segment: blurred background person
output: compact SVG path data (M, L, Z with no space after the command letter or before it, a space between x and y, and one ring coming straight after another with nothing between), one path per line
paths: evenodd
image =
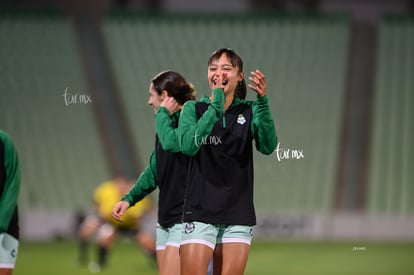
M13 143L11 139L6 132L0 130L0 275L12 275L17 257L19 242L19 227L17 203L20 186L20 175L18 155Z
M138 246L142 248L147 255L153 259L155 255L155 217L151 200L149 198L145 198L127 211L124 216L124 222L120 223L111 218L112 208L129 190L134 183L122 176L118 176L113 180L104 182L95 189L93 199L95 212L86 217L80 226L78 234L79 240L79 257L80 263L84 265L88 262L88 249L90 241L95 238L97 243L97 262L88 263L90 271L97 272L101 270L107 263L108 252L121 233L134 239Z

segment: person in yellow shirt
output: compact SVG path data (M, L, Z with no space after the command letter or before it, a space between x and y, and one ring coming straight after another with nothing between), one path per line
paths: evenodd
M86 264L88 261L88 250L89 244L92 238L96 238L97 244L97 262L93 262L89 263L89 269L93 272L99 272L107 263L107 255L114 242L118 237L120 233L134 237L136 242L149 256L154 257L155 253L155 240L156 214L152 203L150 199L146 197L134 206L128 209L124 216L124 221L122 223L112 219L112 211L113 207L130 189L134 182L128 180L122 176L118 176L113 180L107 181L100 184L95 190L93 195L94 213L88 215L80 225L78 235L80 243L79 252L80 252L79 259L81 264Z

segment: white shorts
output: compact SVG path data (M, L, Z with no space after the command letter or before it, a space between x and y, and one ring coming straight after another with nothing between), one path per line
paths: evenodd
M7 269L14 269L15 264L17 257L19 242L19 241L10 235L6 233L1 233L0 236L0 268Z
M157 223L156 236L156 250L165 250L166 246L173 246L178 248L180 247L182 231L182 224L176 224L172 226L167 228L163 227Z
M216 244L231 243L242 243L250 245L253 237L253 226L241 225L230 225L216 224L216 225L199 222L188 222L183 224L182 239L181 245L187 244L194 243L202 244L207 246L214 250L216 245Z

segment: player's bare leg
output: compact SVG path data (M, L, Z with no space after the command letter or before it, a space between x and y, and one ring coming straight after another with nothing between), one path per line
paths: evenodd
M165 252L165 250L157 250L156 253L157 263L159 274L161 274L162 269L164 265L163 264Z
M97 230L101 224L99 218L92 216L85 218L85 219L82 223L79 230L79 237L82 239L90 239Z
M180 273L180 261L179 248L174 246L169 246L168 244L165 249L162 256L162 261L160 266L159 273L161 275L179 275Z
M246 244L242 243L226 243L224 244L217 244L214 252L214 256L213 275L243 275L246 267L250 246Z
M97 217L90 216L85 219L80 226L78 235L79 237L79 260L81 264L87 264L88 260L88 256L87 258L88 253L89 241L93 236L98 229L101 224L101 223Z
M98 233L98 264L100 268L104 267L106 265L107 261L107 255L109 250L116 239L118 235L116 230L112 225L108 224L104 224L99 228Z
M139 246L143 248L146 253L147 254L152 257L154 257L155 253L155 240L152 234L150 234L145 232L141 232L136 235L136 241Z
M213 253L213 249L205 245L192 243L190 244L185 244L180 247L181 275L203 275L207 274L208 266Z

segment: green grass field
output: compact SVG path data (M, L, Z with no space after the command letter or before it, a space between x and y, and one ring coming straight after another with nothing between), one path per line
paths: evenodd
M254 241L252 246L245 275L278 274L298 275L302 274L329 275L379 274L390 275L403 275L414 274L414 243L368 243L358 242L354 243L322 242L268 242ZM46 243L37 243L21 242L17 263L14 275L75 275L91 274L86 267L79 266L77 262L77 245L72 240ZM131 243L119 242L110 253L108 267L99 274L137 274L150 275L157 274L156 265ZM91 248L91 258L94 252Z

